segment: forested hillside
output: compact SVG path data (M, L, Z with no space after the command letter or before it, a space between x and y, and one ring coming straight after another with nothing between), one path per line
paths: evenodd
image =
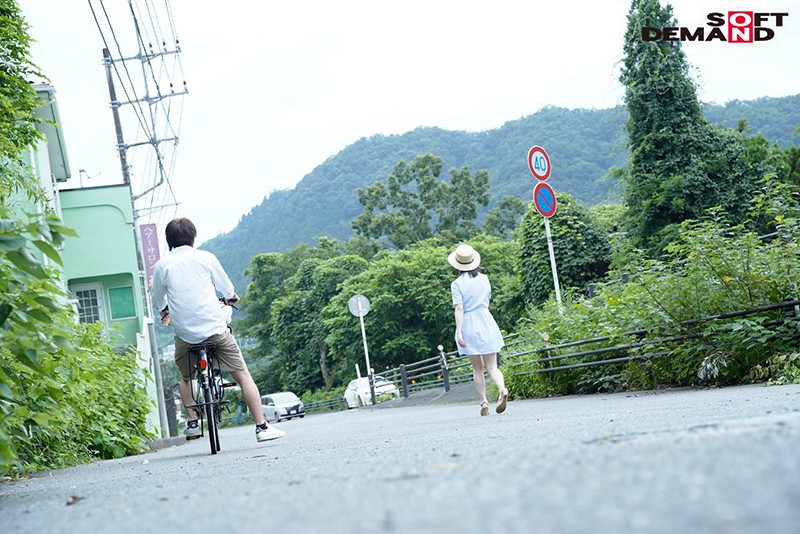
M627 117L625 107L601 110L573 110L551 107L485 132L448 131L437 128L420 128L401 135L362 138L322 163L302 179L293 190L276 191L245 215L234 230L204 243L201 248L214 252L220 259L236 285L243 293L246 283L243 273L255 253L287 250L301 243L315 244L315 237L324 236L345 239L352 235L350 223L362 210L355 191L385 177L399 160L411 161L419 154L432 153L443 159L445 170L467 166L473 171L488 169L490 184L490 208L505 195L528 199L534 186L526 162L527 150L535 143L548 149L554 169L549 183L559 192L567 192L586 205L618 200L620 191L607 175L609 169L625 164L627 155L622 127ZM752 134L760 134L783 147L800 144L800 137L791 135L800 122L800 94L790 97L731 102L723 106L709 105L703 109L709 121L732 129L742 120L746 120Z

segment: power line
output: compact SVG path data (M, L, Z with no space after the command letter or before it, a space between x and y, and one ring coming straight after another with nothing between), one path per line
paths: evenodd
M162 208L178 205L170 174L174 173L183 104L174 108L172 101L164 102L168 97L181 96L188 93L184 79L182 92L175 93L174 77L178 69L183 74L179 44L169 1L164 0L170 30L175 42L175 51L168 50L166 39L157 10L145 0L146 18L138 2L135 7L131 0L128 1L130 13L133 20L139 53L132 57L125 57L113 23L104 2L99 1L119 56L108 60L122 86L127 102L112 102L112 106L119 107L125 103L131 104L137 120L137 139L142 133L148 141L123 144L119 133L121 151L133 150L131 155L140 163L135 169L135 179L137 193L132 194L132 200L141 204L134 211L135 218L145 213L151 220L154 216L160 218ZM139 97L133 78L126 62L135 59L141 62L145 96ZM91 0L87 0L106 49L110 48L104 31ZM134 149L148 144L154 149L144 154ZM160 145L166 141L173 141L172 147L163 152ZM154 84L155 96L150 95L148 79ZM173 55L172 67L167 66L166 55ZM169 95L162 92L165 82L169 84ZM117 65L118 61L122 63L125 79ZM148 103L149 113L142 106L143 101ZM157 68L151 60L161 59ZM175 122L173 113L176 109L179 113ZM158 139L163 130L164 138ZM152 46L155 41L158 52Z
M107 40L98 20L93 6L91 0L87 0L104 44L105 48L110 50ZM102 0L99 1L102 7L113 37L121 56L121 49L114 30ZM134 110L138 120L143 129L147 131L147 127L144 120L144 113L140 106L136 106ZM134 101L138 100L132 79L124 63L122 64L131 83L131 89L134 94ZM112 66L117 75L118 79L122 82L122 77L115 63L112 60ZM126 85L122 83L122 88L128 101L132 101L129 94ZM112 102L112 106L116 104L119 108L119 103Z
M152 64L151 59L152 54L148 54L141 34L139 22L134 12L133 5L129 0L130 11L133 18L137 36L137 40L140 45L140 50L143 50L150 73L152 79L155 86L156 92L160 100L158 101L166 115L167 123L174 136L175 130L170 121L168 112L163 106L163 95L161 94L160 85L155 75L155 71ZM162 54L161 61L163 66L166 66L164 59ZM152 43L149 44L150 51L152 52ZM170 87L173 87L170 79ZM151 25L152 23L152 16L151 18Z

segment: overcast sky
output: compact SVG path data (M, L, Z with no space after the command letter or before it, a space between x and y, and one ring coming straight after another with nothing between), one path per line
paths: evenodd
M162 81L165 67L180 91L185 80L189 95L166 99L155 109L157 114L169 109L170 121L156 121L179 134L180 144L163 143L171 189L160 187L147 205L171 204L173 192L179 204L156 212L141 221L163 225L174 216L187 216L198 224L198 243L234 228L241 217L275 190L293 188L306 174L356 140L376 134L401 134L420 126L472 131L490 130L551 105L568 108L606 108L621 104L623 92L618 80L629 0L581 0L554 2L523 0L406 0L402 2L363 0L276 2L260 0L136 0L131 3L143 33L166 36L168 50L174 50L173 33L180 39L179 65L171 55L157 66ZM105 6L123 56L137 55L133 17L127 0L18 0L34 37L33 59L55 87L73 176L70 188L122 182L105 70L102 63L103 40L90 7L94 8L113 56L120 56L102 10ZM692 42L683 45L704 102L720 102L800 94L800 3L795 0L677 0L672 3L679 24L690 27L704 26L708 12L742 10L790 13L771 41L749 44ZM156 172L149 146L130 150L134 192L144 190ZM122 122L126 144L145 141L132 106L122 106ZM144 91L141 62L127 62L140 98ZM530 143L547 147L547 139L530 139ZM124 100L120 80L116 81L119 100Z

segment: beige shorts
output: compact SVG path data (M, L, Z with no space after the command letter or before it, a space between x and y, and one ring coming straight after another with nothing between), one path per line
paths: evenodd
M216 346L216 358L222 370L229 371L240 371L248 369L235 339L227 328L223 333L214 335L205 340L205 343L214 343ZM184 380L191 380L194 373L197 358L196 355L189 355L188 350L189 344L175 336L175 361Z

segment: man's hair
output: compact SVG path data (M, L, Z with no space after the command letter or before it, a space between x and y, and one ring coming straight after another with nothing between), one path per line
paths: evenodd
M177 218L172 220L167 224L165 232L169 250L186 245L193 246L197 233L196 228L192 221L186 218Z

